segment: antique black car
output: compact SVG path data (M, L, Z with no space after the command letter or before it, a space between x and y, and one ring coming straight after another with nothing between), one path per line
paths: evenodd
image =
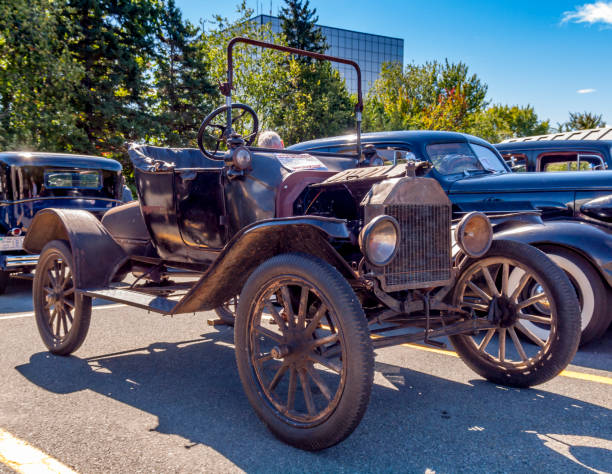
M536 136L508 139L495 146L512 170L520 172L545 171L576 171L612 169L612 128L595 129Z
M410 131L365 134L362 142L373 147L380 157L390 162L410 160L426 160L433 165L427 175L437 180L452 200L455 219L476 210L493 216L510 212L523 213L495 228L496 238L510 239L534 245L544 251L567 272L581 302L582 326L582 343L586 343L601 336L610 324L612 313L609 309L608 301L612 302L610 294L612 282L612 207L606 196L612 195L612 171L597 172L513 173L491 144L476 137L452 132ZM345 136L312 141L294 145L292 149L313 152L329 152L350 153L354 148L355 136ZM531 323L526 323L535 334L543 337L549 329Z
M37 263L37 256L27 254L23 249L23 241L36 213L44 208L85 209L100 217L109 209L121 203L122 191L122 167L117 161L98 157L52 153L16 152L1 152L0 160L0 294L5 291L11 274L30 277Z
M170 149L133 144L129 152L134 164L139 201L112 209L100 221L87 211L46 209L36 216L24 244L29 251L42 253L36 271L33 294L37 326L44 342L54 354L70 354L81 345L89 328L92 298L99 297L170 315L210 310L239 295L234 332L239 375L248 399L258 415L278 438L302 449L320 450L342 441L357 427L366 409L373 381L374 349L419 340L439 347L438 338L448 336L461 357L477 373L495 383L526 387L552 379L570 362L578 346L580 327L578 302L567 277L544 253L529 245L505 240L492 241L492 225L484 213L469 213L453 225L449 198L437 181L423 176L429 167L425 161L382 166L370 153L361 154L360 134L361 92L357 93L357 142L351 154L308 153L251 147L258 131L258 117L249 106L231 103L233 71L232 48L238 42L349 64L360 74L357 64L351 61L237 37L228 44L228 81L220 87L228 102L205 118L198 133L199 149ZM525 327L527 321L545 325L550 331L543 339ZM137 279L124 280L129 272Z

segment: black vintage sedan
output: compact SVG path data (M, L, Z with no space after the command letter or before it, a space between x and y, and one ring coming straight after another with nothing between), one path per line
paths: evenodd
M521 172L546 171L583 171L612 169L612 127L604 128L508 139L495 146L512 170Z
M35 152L15 152L0 152L0 294L6 290L10 275L30 276L38 261L38 255L27 255L23 249L23 241L33 219L37 212L46 208L73 209L83 209L91 212L100 217L108 210L122 202L124 190L121 164L114 160L94 156Z
M473 136L453 132L431 131L399 131L364 134L363 143L374 148L381 163L421 160L429 161L432 165L429 176L437 179L452 201L454 216L458 218L472 211L480 211L492 216L519 211L523 212L520 221L514 218L503 225L496 226L496 238L512 239L531 244L545 251L570 277L582 304L582 344L597 338L605 332L612 319L612 313L608 308L608 302L612 302L612 197L612 171L598 171L543 173L513 173L492 144ZM289 148L313 152L354 153L355 136L342 136L300 143ZM521 274L510 275L510 284L520 286ZM531 328L535 333L544 333L546 329L532 321ZM546 304L541 304L540 312L547 313ZM527 288L523 291L537 292L538 288Z

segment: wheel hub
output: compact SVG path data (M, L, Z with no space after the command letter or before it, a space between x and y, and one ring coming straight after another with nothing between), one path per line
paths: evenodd
M518 311L515 304L506 296L495 296L489 304L488 313L488 320L502 328L507 328L513 326L518 320Z

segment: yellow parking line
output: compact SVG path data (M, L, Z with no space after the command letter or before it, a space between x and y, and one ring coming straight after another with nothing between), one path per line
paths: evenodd
M566 370L564 370L558 375L571 378L612 385L612 377L591 374ZM405 343L407 344L402 344L402 346L425 351L456 357L459 357L454 351L428 347L417 344Z
M73 470L63 464L45 453L31 446L26 442L15 437L0 427L0 462L4 464L17 472L26 474L35 473L48 474L46 473L76 474Z

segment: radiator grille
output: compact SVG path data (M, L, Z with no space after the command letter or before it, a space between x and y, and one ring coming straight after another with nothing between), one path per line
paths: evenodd
M387 291L432 286L448 282L451 277L451 246L450 237L451 215L450 205L443 205L403 204L386 206L384 213L395 218L400 225L401 235L400 246L396 258L384 268L385 285Z

